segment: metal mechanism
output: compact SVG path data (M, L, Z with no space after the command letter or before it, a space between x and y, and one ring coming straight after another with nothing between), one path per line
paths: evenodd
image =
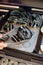
M30 7L22 5L17 4L19 5L16 4L15 5L13 4L2 4L1 2L0 7L0 24L1 22L0 27L0 33L3 34L3 37L0 38L0 41L4 41L7 45L8 43L8 47L3 49L4 50L0 50L0 56L3 57L7 57L5 56L9 57L10 55L10 59L12 57L13 59L13 57L17 59L18 58L19 58L19 62L18 60L13 60L13 61L9 59L3 58L5 59L1 59L0 63L1 62L3 63L1 64L0 65L4 65L6 62L6 65L27 65L31 64L31 61L33 65L35 64L39 65L43 65L42 60L43 62L43 55L42 54L40 55L39 53L41 42L42 37L41 28L43 25L43 9L35 7ZM42 64L39 64L39 60L41 63ZM22 59L21 63L20 60L20 59ZM26 63L24 61L25 59Z

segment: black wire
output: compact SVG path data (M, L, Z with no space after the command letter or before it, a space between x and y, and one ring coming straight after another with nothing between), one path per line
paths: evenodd
M11 10L9 10L9 12L3 17L2 18L0 21L0 31L2 27L5 23L6 23L8 18L9 18Z

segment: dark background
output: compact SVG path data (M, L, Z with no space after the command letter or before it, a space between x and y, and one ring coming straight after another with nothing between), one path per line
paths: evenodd
M0 0L0 2L4 2L11 3L20 3L20 0Z
M38 7L43 8L43 0L0 0L0 2L11 3L15 3L22 4L26 6Z

